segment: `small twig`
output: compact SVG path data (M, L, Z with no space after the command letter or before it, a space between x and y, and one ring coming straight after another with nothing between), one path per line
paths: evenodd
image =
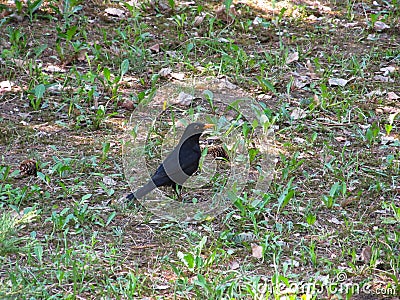
M133 246L129 248L132 250L139 250L144 249L157 247L159 245L153 244L149 244L147 245Z

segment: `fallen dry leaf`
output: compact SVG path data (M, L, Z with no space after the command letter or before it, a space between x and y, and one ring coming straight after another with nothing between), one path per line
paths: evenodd
M129 5L133 7L137 7L139 3L139 0L133 0L125 2Z
M155 12L159 13L160 12L163 14L169 14L172 10L172 9L168 4L164 3L166 1L156 0L149 0L151 1L146 1L147 5L144 6L144 9L149 12ZM142 0L141 2L143 2Z
M179 80L183 80L185 78L185 74L183 73L175 73L173 72L169 75L173 78Z
M80 61L85 61L86 59L87 52L86 50L82 50L78 52L77 56L77 60Z
M380 67L380 71L384 72L384 76L386 76L392 73L396 70L396 68L392 66L387 67L381 68Z
M389 100L396 100L400 98L396 93L392 92L388 92L388 93L387 95Z
M232 83L226 78L222 78L218 84L218 87L221 89L230 89L230 90L234 89L238 89L239 87Z
M320 105L320 100L317 94L314 94L313 99L315 103L317 106Z
M347 139L346 138L341 136L338 136L334 138L336 141L341 142L345 142Z
M189 94L187 94L183 92L181 92L176 99L172 99L172 103L175 104L186 106L189 106L194 98L194 96Z
M124 17L125 13L125 11L121 9L115 8L111 8L113 7L105 9L105 13L112 16L121 18Z
M311 60L307 60L306 64L307 66L308 72L309 70L308 75L309 75L311 79L319 79L318 75L316 74L313 66L310 61Z
M389 77L384 76L380 75L375 75L373 78L374 80L382 82L394 82L394 80Z
M292 259L289 259L285 261L284 264L288 264L286 265L294 267L296 268L300 266L300 262L296 260Z
M7 10L3 10L0 14L0 19L2 19L6 17L11 14L11 11Z
M290 117L294 120L301 119L305 118L307 116L307 112L304 110L300 108L295 108L291 113Z
M156 285L153 287L157 290L166 290L170 288L170 286L166 284L162 285L162 284L160 285Z
M221 20L227 23L229 23L233 21L237 14L235 7L232 5L229 10L228 13L225 6L226 5L221 5L221 6L217 8L215 12L216 14L216 18Z
M361 258L364 262L365 264L369 264L370 261L372 256L372 248L369 246L367 246L363 248L361 252Z
M397 141L398 143L399 139L398 139L393 136L388 136L384 135L383 137L382 135L380 140L382 145L389 145L396 142Z
M346 23L342 25L346 28L356 27L354 26L358 25L358 22L349 22L351 23Z
M298 137L296 137L292 140L298 144L303 144L307 141L305 139Z
M134 105L133 101L129 100L125 100L120 106L123 108L127 109L125 110L130 110L130 111L134 110Z
M162 77L166 77L172 73L172 69L170 68L162 68L159 72L158 74Z
M333 217L329 220L328 221L330 222L337 225L341 225L344 223L340 221L335 217Z
M47 92L48 92L53 95L55 95L59 94L62 90L63 88L61 84L59 83L52 85L47 88Z
M252 256L259 259L263 257L262 252L262 247L256 244L252 243L251 244L252 252Z
M7 80L5 81L0 82L0 93L2 92L11 91L12 89L13 83L10 81Z
M370 98L371 97L376 96L380 96L384 94L385 93L379 90L374 90L370 92L365 95Z
M374 25L374 29L377 31L382 31L389 28L391 27L389 26L383 22L381 21L376 21Z
M306 65L310 73L312 72L313 73L315 72L314 67L311 63L312 62L308 59L307 58Z
M382 109L384 113L388 113L393 114L391 113L398 114L400 111L400 109L392 106L383 106Z
M160 51L160 44L158 43L156 44L155 44L149 48L152 52L159 53Z
M194 27L197 27L202 24L205 18L206 15L203 11L203 13L195 17L193 24Z
M50 73L62 73L66 72L66 69L63 68L59 66L55 65L49 65L45 67L44 66L43 70Z
M355 197L349 197L347 198L342 201L341 202L340 204L342 208L344 208L348 206L354 202L356 202L358 199Z
M263 20L263 19L257 16L258 17L255 17L252 23L252 24L257 25L262 24Z
M107 185L112 186L116 185L116 181L112 178L109 176L104 176L103 179L103 183Z
M24 19L25 15L23 14L14 13L10 15L9 14L9 18L11 18L11 19L16 21L17 22L22 22Z
M235 270L239 268L240 266L239 262L236 260L232 261L229 265L230 265L230 269L233 270Z
M348 82L348 80L340 78L330 78L328 82L330 86L339 86L344 87Z
M391 125L392 124L393 124L394 121L398 114L399 116L400 112L400 109L395 109L394 113L392 113L390 114L388 119Z
M158 5L158 7L161 11L161 12L165 13L169 13L173 10L172 9L168 4L163 2L164 1L157 1Z
M298 61L299 57L299 53L297 52L292 52L294 53L290 53L287 58L286 63L287 65L295 61Z
M296 77L295 78L293 84L296 88L300 89L306 86L311 83L310 77L306 76L298 76Z
M11 60L16 66L21 67L21 68L25 66L26 61L22 59L21 59L13 58L15 59L11 59Z
M250 232L243 232L239 234L235 237L235 242L240 243L244 242L248 242L255 241L256 240L256 236L252 233Z

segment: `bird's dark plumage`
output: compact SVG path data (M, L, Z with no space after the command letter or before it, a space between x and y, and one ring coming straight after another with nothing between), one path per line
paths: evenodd
M148 182L142 187L127 196L129 200L141 198L157 187L164 186L181 186L198 168L199 162L201 155L201 150L199 144L199 138L205 129L213 127L213 124L191 123L186 128L178 144L159 166L154 174Z

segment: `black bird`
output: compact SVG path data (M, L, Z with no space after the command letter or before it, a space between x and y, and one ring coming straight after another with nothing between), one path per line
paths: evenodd
M185 181L198 169L199 161L201 157L201 151L199 143L199 139L204 130L213 127L213 124L191 123L186 128L178 144L159 166L154 174L151 178L145 185L126 197L128 200L139 199L149 193L157 187L164 186L182 186Z

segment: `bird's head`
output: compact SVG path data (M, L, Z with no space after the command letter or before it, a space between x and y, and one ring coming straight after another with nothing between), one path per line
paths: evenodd
M182 136L182 140L185 140L193 136L200 136L204 131L205 130L214 127L214 124L209 124L199 123L195 122L197 123L192 123L187 126Z
M195 123L194 123L190 123L185 130L185 133L189 133L192 135L196 134L200 134L204 132L207 129L214 127L214 124Z

